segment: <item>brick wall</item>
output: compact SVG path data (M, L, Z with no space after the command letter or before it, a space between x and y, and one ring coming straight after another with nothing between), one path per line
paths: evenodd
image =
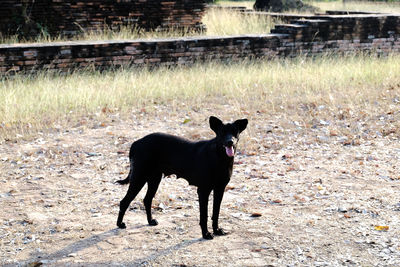
M289 24L276 25L274 29L270 32L275 33L287 33L293 35L295 40L302 41L323 40L321 41L334 40L365 40L379 38L389 38L400 34L400 16L398 15L370 14L360 14L356 15L317 15L311 18L296 20L294 20Z
M102 41L94 42L72 42L45 44L0 45L0 74L23 72L33 72L44 69L64 72L89 66L99 69L123 66L135 66L188 65L198 62L211 60L228 61L235 61L244 59L284 57L294 57L302 54L312 56L324 53L342 54L363 52L385 54L392 52L400 53L400 16L390 15L374 15L366 14L348 16L338 15L322 17L318 16L314 19L296 21L292 24L278 25L273 34L263 35L249 35L225 37L209 37L154 40Z
M183 28L202 29L201 19L204 13L206 6L204 0L61 0L0 0L0 32L4 35L9 35L18 34L25 37L35 36L41 29L52 35L74 35L83 31L91 31L101 29L105 27L116 28L122 25L136 25L145 29L164 28L174 27L175 28Z

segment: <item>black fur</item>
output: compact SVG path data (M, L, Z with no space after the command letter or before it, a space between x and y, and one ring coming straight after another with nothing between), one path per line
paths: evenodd
M159 223L151 216L151 203L163 175L167 176L172 174L185 179L192 185L197 186L200 209L200 224L203 238L212 240L213 236L208 230L207 226L209 193L214 192L212 222L214 236L227 234L218 226L219 211L225 188L229 181L232 174L233 160L240 134L247 126L247 119L238 120L232 123L224 124L218 118L211 116L209 120L211 129L216 133L216 137L210 140L195 142L171 135L159 133L150 134L138 140L132 144L129 155L130 161L130 171L127 179L116 181L121 184L130 184L127 194L120 202L120 209L117 224L118 228L126 228L123 218L126 211L131 202L147 182L148 188L144 201L148 222L151 226Z

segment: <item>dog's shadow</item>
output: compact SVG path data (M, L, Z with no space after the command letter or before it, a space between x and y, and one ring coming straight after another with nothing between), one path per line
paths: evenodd
M150 255L143 258L137 260L128 264L133 264L131 265L136 266L151 265L151 262L162 256L166 256L172 253L189 246L195 243L204 242L208 241L202 238L195 238L197 239L185 240L177 244L156 252Z
M60 259L64 258L72 254L93 246L114 236L118 236L121 232L120 228L117 228L80 240L69 245L68 246L50 254L44 254L32 256L32 258L25 263L29 266L36 262L55 262ZM142 258L138 259L133 262L118 262L118 264L133 266L141 266L150 263L160 257L168 255L183 248L187 247L195 243L206 241L202 238L195 238L197 239L186 240L174 245L158 251ZM95 264L108 265L116 262L111 262L103 261L105 262L88 263L87 266ZM144 227L144 225L134 227L134 229L138 229ZM79 266L82 266L82 263L79 263ZM70 265L73 266L74 264Z

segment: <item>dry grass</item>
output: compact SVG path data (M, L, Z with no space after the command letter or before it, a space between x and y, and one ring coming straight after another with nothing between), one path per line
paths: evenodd
M332 10L337 10L360 11L382 12L389 13L400 13L400 2L387 2L357 1L345 1L347 2L341 1L305 1L305 2L321 9L321 11ZM252 9L255 1L218 1L218 4L224 6L242 6L247 8ZM294 9L292 12L297 13Z
M263 33L268 34L275 24L275 20L268 16L264 16L244 15L240 13L231 10L215 9L209 9L203 19L203 23L207 26L207 30L206 35L210 36L219 35L225 36L229 35L254 34Z
M204 107L211 103L224 102L228 105L236 105L238 112L249 110L263 110L267 112L284 112L288 116L297 114L299 105L323 105L333 110L345 107L366 111L376 108L373 103L380 102L388 89L397 94L400 86L400 56L395 55L384 58L377 58L369 56L360 56L347 58L325 57L314 59L299 58L294 60L251 62L245 62L241 64L227 65L215 63L201 64L188 68L160 68L154 71L130 69L102 72L80 72L63 76L42 73L34 77L19 76L3 79L0 85L0 129L2 138L14 138L16 133L23 134L79 120L81 116L100 114L105 110L109 112L128 113L133 109L145 108L151 110L153 103L168 105L172 110L182 103L191 109ZM388 99L383 104L395 105L399 100L393 97Z
M319 8L323 11L330 10L336 10L359 11L368 11L372 12L393 13L400 13L400 2L387 3L389 2L381 2L359 1L350 2L336 1L311 1L310 4Z
M137 39L165 38L200 35L199 33L191 31L187 31L184 35L183 31L171 29L169 30L155 31L145 31L132 25L133 26L127 25L129 26L122 26L119 30L105 29L97 31L85 31L80 34L75 36L71 38L67 38L60 35L56 36L51 36L45 33L41 34L33 39L26 39L18 37L17 35L5 37L0 35L0 44L28 43L47 43L52 42L75 41L79 41L84 40L88 41L105 40L114 40Z
M218 1L217 4L223 6L236 6L245 7L249 9L252 9L255 2L256 1Z

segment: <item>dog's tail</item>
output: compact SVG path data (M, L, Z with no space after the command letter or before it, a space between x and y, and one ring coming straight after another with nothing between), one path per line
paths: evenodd
M115 181L117 182L115 183L122 184L120 185L128 184L130 183L130 179L132 174L133 164L132 160L130 160L130 171L128 175L125 179Z
M117 180L116 183L123 185L125 184L129 184L130 180L129 182L130 175L128 175L127 178L121 180Z

